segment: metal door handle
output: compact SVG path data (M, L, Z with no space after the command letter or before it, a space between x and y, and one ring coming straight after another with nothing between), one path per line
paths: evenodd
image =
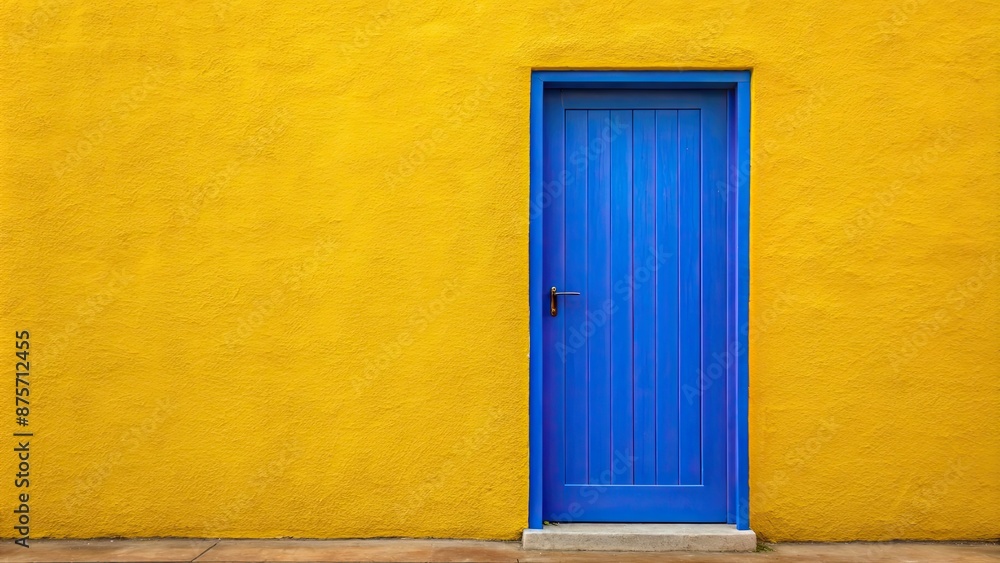
M552 286L550 292L550 313L553 317L557 316L558 312L557 300L557 296L562 295L580 295L580 293L578 292L567 291L559 292L555 286Z

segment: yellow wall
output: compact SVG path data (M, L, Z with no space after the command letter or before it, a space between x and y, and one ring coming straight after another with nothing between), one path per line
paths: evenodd
M15 0L0 12L0 249L2 326L12 353L14 330L31 331L31 536L424 536L514 538L527 523L528 246L529 82L531 68L753 68L751 447L752 528L771 540L986 538L1000 536L1000 294L997 275L1000 136L1000 6L994 1L881 0L776 2L605 2L574 0L423 2L345 0L331 3L230 0L182 3ZM12 453L0 463L0 505L14 506ZM12 404L2 427L16 430Z

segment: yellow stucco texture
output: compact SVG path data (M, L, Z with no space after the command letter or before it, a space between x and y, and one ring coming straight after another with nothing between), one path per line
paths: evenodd
M997 263L1000 198L999 6L996 1L590 2L579 0L405 2L401 0L146 2L14 0L0 11L0 304L12 371L15 330L31 333L31 536L332 537L409 536L516 538L527 522L529 85L532 68L752 69L751 524L771 540L991 538L1000 535L1000 309ZM15 454L3 446L0 506L14 507ZM17 431L11 396L3 427Z

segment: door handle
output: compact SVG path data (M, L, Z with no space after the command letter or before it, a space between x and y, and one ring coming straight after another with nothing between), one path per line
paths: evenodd
M553 286L550 291L550 312L551 316L555 317L558 313L557 296L562 295L580 295L580 292L565 291L561 292L557 291L557 287Z

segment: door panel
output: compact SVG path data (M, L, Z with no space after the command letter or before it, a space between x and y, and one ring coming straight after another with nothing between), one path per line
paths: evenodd
M712 379L701 375L724 355L725 319L725 250L727 93L713 90L548 90L545 99L543 182L550 199L544 209L543 274L546 286L581 294L559 297L557 317L545 313L542 338L546 348L543 383L543 519L555 521L718 522L726 521L726 384L724 378Z

